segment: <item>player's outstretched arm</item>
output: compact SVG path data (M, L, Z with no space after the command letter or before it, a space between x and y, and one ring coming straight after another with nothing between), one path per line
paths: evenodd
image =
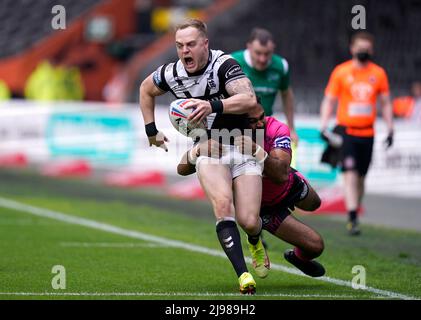
M139 96L140 106L144 121L145 125L146 124L150 123L155 121L154 113L155 105L155 97L166 93L160 89L154 84L153 79L153 75L151 74L141 83L139 91Z
M280 149L273 149L269 155L266 159L264 163L264 174L273 182L277 184L282 184L288 181L291 158L290 154Z
M166 93L160 89L154 84L153 79L153 75L151 74L141 83L139 91L139 98L140 106L145 126L145 130L149 140L150 146L154 145L162 148L167 151L169 151L164 143L169 140L161 132L158 136L158 131L155 125L154 108L155 110L155 97Z

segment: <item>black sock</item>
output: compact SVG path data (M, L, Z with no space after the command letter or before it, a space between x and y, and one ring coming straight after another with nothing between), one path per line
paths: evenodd
M247 234L248 236L248 242L253 245L256 245L258 242L261 235L262 229L262 227L261 227L260 226L260 230L258 234L256 235L251 235ZM261 219L260 218L261 226L262 226L262 223Z
M349 213L349 221L354 223L357 222L357 210L350 210Z
M223 220L218 223L216 227L217 236L223 249L231 262L236 272L239 278L244 272L248 272L244 258L241 243L240 234L236 224L234 221L227 220Z
M248 242L253 245L256 245L258 242L260 237L260 233L259 235L255 236L248 235Z

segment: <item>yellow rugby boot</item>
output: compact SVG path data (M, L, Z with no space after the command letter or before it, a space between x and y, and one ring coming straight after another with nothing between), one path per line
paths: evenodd
M256 289L256 283L254 279L250 273L249 272L245 272L239 277L240 291L243 294L247 294L251 295L255 293Z
M254 245L250 244L247 240L249 249L252 257L252 264L255 271L258 277L263 278L267 277L270 267L270 262L265 249L262 242L261 238L259 238L258 244Z

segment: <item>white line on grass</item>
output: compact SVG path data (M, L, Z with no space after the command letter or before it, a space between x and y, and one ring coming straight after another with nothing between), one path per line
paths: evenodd
M119 292L49 292L0 292L0 296L85 296L89 297L98 296L102 297L109 296L124 296L128 297L133 296L135 297L140 296L151 297L155 296L176 297L216 297L220 296L227 297L244 297L244 295L237 293L209 292L201 292L199 293L189 292ZM352 299L359 298L359 296L353 295L311 294L285 294L257 293L256 296L261 297L276 297L299 298L325 298L348 299ZM386 299L386 296L371 296L367 298Z
M88 219L70 215L51 210L33 206L0 197L0 207L11 209L28 213L38 216L45 217L69 223L104 231L111 233L142 240L157 243L165 246L169 246L219 257L226 258L225 253L221 251L187 243L181 241L169 239L148 234L139 231L129 230L112 225ZM371 287L358 290L366 291L388 297L409 300L420 299L418 298L402 294L391 291L383 290ZM319 278L311 278L345 287L352 287L351 282L339 279L332 278L324 276ZM296 269L276 264L271 264L271 269L282 271L288 273L308 277L300 271ZM252 259L246 257L246 262L250 264Z
M160 245L162 244L150 243L138 243L118 242L60 242L59 245L65 247L82 247L91 248L89 247L98 248L137 248L141 247L146 248L168 248L168 246Z

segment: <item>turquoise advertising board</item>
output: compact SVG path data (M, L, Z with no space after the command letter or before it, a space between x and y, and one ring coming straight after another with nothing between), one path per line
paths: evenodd
M53 113L48 120L46 129L47 145L50 153L52 157L65 157L82 158L98 162L121 164L127 163L130 159L134 151L135 133L132 122L129 116L123 115L115 115L96 113L86 113L78 112L76 113Z
M327 144L320 138L320 132L318 128L309 126L297 126L297 133L300 139L298 146L295 151L296 155L296 168L314 184L319 186L331 184L337 180L338 176L338 169L332 169L329 165L320 163L321 156Z

